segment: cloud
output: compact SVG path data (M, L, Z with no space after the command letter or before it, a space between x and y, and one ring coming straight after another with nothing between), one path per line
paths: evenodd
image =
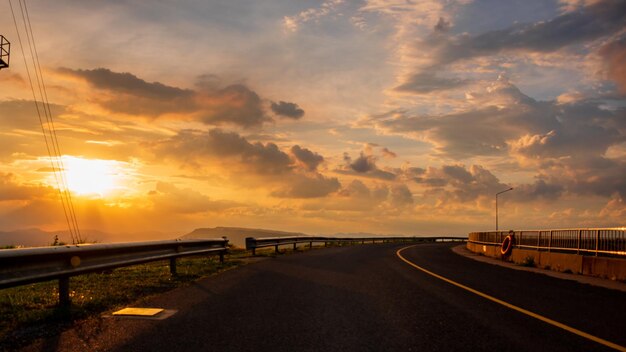
M280 150L275 143L251 143L237 133L224 131L219 129L214 129L207 132L188 130L181 131L175 136L156 144L155 149L158 155L162 155L174 159L197 165L208 159L215 159L239 165L250 171L260 174L280 174L288 172L292 169L292 162L288 154Z
M60 68L57 70L61 73L83 78L95 88L123 93L158 100L167 100L181 98L188 98L193 95L193 91L167 86L158 82L149 83L128 72L122 73L117 73L105 68L99 68L91 70L81 70L83 69L74 70L67 68Z
M209 83L206 75L199 77L198 90L182 89L165 85L158 82L147 82L130 73L117 73L105 68L101 68L90 70L75 70L67 68L59 68L58 72L64 75L83 79L90 85L99 90L110 93L94 95L92 99L101 106L113 112L135 115L145 115L153 118L173 114L181 115L191 120L196 120L206 124L216 126L224 124L232 124L246 128L257 127L271 120L265 113L262 100L257 93L242 84L234 84L221 88Z
M468 80L453 78L447 78L437 77L436 73L432 72L419 72L412 75L401 85L395 88L396 91L417 93L422 94L462 87L468 83Z
M396 156L398 155L394 152L385 147L381 150L381 153L384 158L388 158L390 159L398 157Z
M282 198L315 198L324 197L340 189L341 185L337 178L328 178L318 173L312 176L298 175L293 175L286 183L287 185L276 191L272 192L271 196Z
M31 201L35 199L53 197L55 196L55 190L51 187L37 185L23 184L19 184L14 174L8 173L0 173L0 202L5 201Z
M606 0L596 2L576 11L567 11L549 20L515 24L503 29L489 31L474 36L466 33L446 35L447 22L441 18L430 35L414 43L415 57L419 57L415 70L395 90L420 94L459 88L470 82L468 79L449 78L452 64L479 58L514 52L541 53L551 53L581 43L586 43L613 35L620 32L626 22L626 9L623 1ZM485 62L475 62L473 68L484 66ZM448 71L446 78L440 75L444 70ZM466 71L458 74L468 75Z
M298 145L294 145L291 149L291 153L295 158L299 162L309 171L315 171L320 164L324 161L324 157L318 154L313 152L306 148L302 148Z
M317 172L317 166L325 159L321 155L296 145L290 149L293 160L290 154L282 150L274 143L251 143L244 137L235 132L229 132L218 129L214 129L207 132L190 130L181 131L175 136L154 144L153 149L158 157L164 157L200 169L209 162L213 170L218 167L225 171L235 183L241 182L248 186L245 182L254 179L254 185L268 189L271 196L282 198L308 198L323 197L336 191L341 186L337 178L329 178Z
M491 31L475 36L462 35L444 43L440 48L437 57L445 63L449 64L455 61L475 57L494 54L506 50L524 50L544 52L551 52L566 46L599 38L622 30L626 16L625 6L623 2L607 0L596 3L580 11L564 13L550 20L524 24L517 24L502 30Z
M376 157L372 155L367 155L363 152L361 152L358 158L354 160L346 153L344 153L344 164L341 169L335 170L336 172L349 175L356 175L385 180L393 180L397 176L393 173L379 169L376 164Z
M327 0L321 4L319 8L310 8L306 10L302 11L296 15L292 16L285 16L283 19L283 25L285 30L289 32L297 32L301 25L310 21L317 21L335 11L336 7L344 2L344 0Z
M279 103L271 102L271 110L277 115L297 120L303 117L305 113L303 109L300 108L297 104L281 101Z
M230 209L240 207L244 205L236 202L221 200L214 200L194 190L186 188L179 188L172 184L164 182L157 182L154 190L150 191L147 198L152 202L155 212L162 214L190 214L212 212L219 212Z
M586 99L572 102L538 101L525 95L514 85L501 77L482 92L470 94L473 101L468 109L440 115L411 115L405 111L397 111L387 114L371 117L369 121L382 131L389 132L427 141L433 145L435 152L444 156L459 159L481 156L504 156L510 153L528 158L549 157L556 158L577 155L603 155L610 146L617 145L625 140L626 134L622 121L623 109L606 109L601 101Z
M626 62L626 36L623 36L609 43L600 48L599 53L605 62L607 74L607 78L613 80L618 84L621 93L626 94L626 65L623 63Z

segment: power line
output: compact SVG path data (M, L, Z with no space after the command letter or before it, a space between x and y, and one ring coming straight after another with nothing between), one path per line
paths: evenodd
M17 34L19 44L26 70L34 102L52 169L59 193L65 218L72 241L74 244L82 242L82 240L71 195L68 189L67 182L64 172L65 172L56 132L41 68L35 44L34 37L26 3L26 0L18 0L31 56L33 63L33 69L37 83L41 100L40 102L35 91L32 77L25 53L19 29L11 0L9 0L10 7ZM45 125L44 123L41 110L43 111L46 121ZM46 124L49 133L46 133ZM38 105L42 104L42 109Z

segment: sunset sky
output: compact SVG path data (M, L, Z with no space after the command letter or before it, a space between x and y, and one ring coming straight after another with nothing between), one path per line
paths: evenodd
M27 4L66 171L81 228L112 232L157 231L181 235L197 227L230 226L265 228L314 234L361 232L416 235L456 235L495 229L495 193L514 186L514 190L499 196L500 229L521 229L625 226L626 207L626 1L372 0L92 1L31 1ZM0 31L12 44L11 68L0 70L0 230L31 228L60 231L66 227L9 4L0 4ZM20 17L18 0L11 0Z

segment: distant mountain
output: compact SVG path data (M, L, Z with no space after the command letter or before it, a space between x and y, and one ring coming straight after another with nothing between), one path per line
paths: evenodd
M44 231L37 228L30 228L11 231L0 231L0 247L8 246L25 247L33 247L48 246L54 242L55 236L58 236L59 242L68 243L72 243L71 237L68 231ZM86 243L100 243L129 242L174 239L178 236L154 231L148 232L120 233L109 233L97 230L89 229L81 229L81 236Z
M216 227L214 228L199 228L186 235L180 237L184 239L202 239L227 237L229 239L229 243L241 248L245 248L245 237L264 237L287 236L307 236L306 234L273 230L230 227Z
M59 241L67 242L65 235L60 232L48 232L35 228L25 229L13 231L0 231L0 246L2 247L6 246L27 247L47 246L54 242L55 235L59 235Z

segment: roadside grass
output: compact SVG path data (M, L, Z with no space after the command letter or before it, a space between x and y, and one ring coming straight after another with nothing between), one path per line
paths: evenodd
M76 321L118 309L132 303L140 302L178 287L184 287L199 279L245 264L253 258L274 257L299 253L310 250L309 245L295 248L283 247L276 253L273 247L257 249L255 257L250 252L239 248L231 248L225 258L224 263L220 263L218 256L197 256L177 258L177 276L170 275L169 261L160 261L110 270L102 272L70 277L70 293L71 304L69 308L58 307L58 280L33 284L0 290L0 351L10 351L28 344L37 339L53 336L68 328ZM313 246L313 249L323 249L323 246ZM339 245L330 243L328 247L334 247Z
M120 268L114 270L71 277L70 288L71 308L58 308L58 280L0 290L0 350L10 350L40 337L51 336L61 331L74 321L94 315L100 314L172 289L185 286L201 278L241 265L247 255L245 251L233 250L226 256L224 263L219 263L219 257L186 257L177 259L177 276L170 275L169 261L161 261Z

